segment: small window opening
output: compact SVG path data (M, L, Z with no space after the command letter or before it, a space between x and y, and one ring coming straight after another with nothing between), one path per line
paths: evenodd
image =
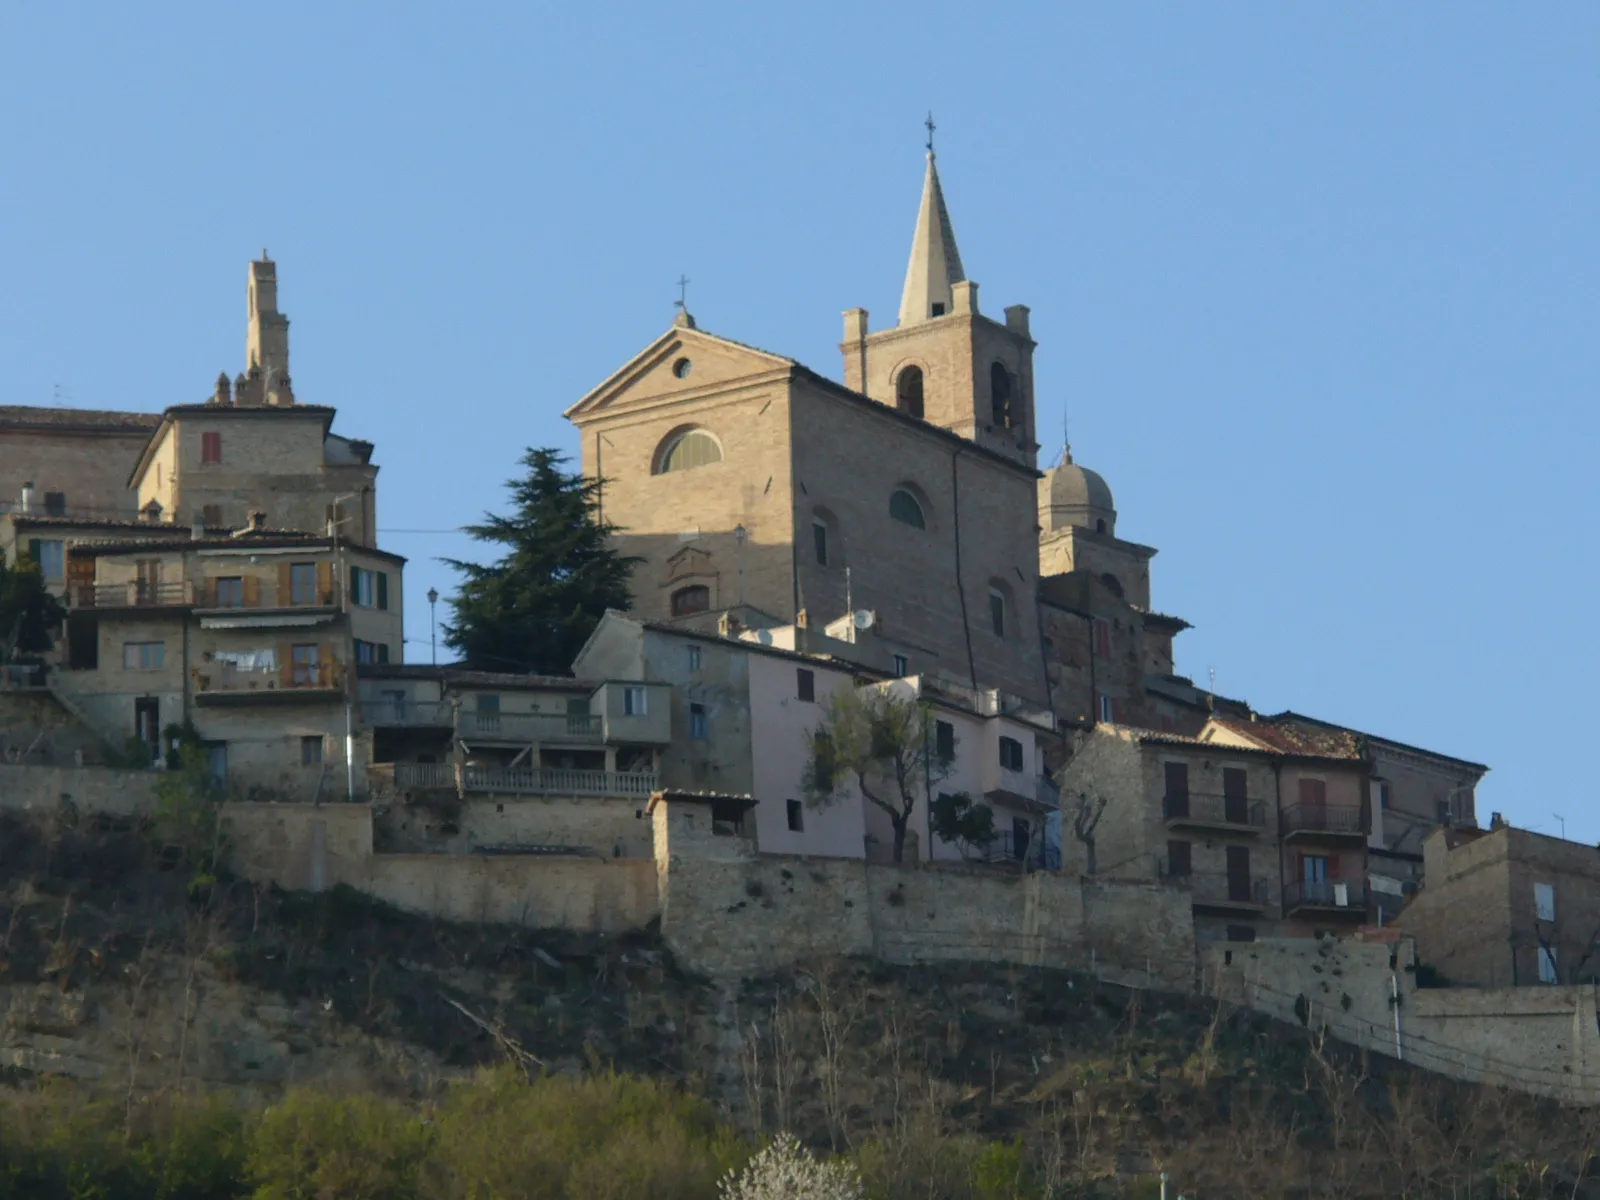
M931 317L937 317L945 315L946 309L946 305L942 302L933 302L931 306Z
M926 529L926 522L922 507L912 494L904 489L897 489L891 494L889 508L891 518L919 529Z
M673 616L686 616L710 610L710 598L709 587L702 585L692 585L673 591L671 598L671 611Z
M804 827L803 805L800 800L790 799L786 801L787 828L792 832L804 832Z
M916 366L907 366L898 374L896 386L896 403L899 410L919 419L924 418L924 377L922 369Z
M1013 428L1017 423L1013 402L1013 385L1011 376L1000 362L994 362L990 369L991 407L992 424L998 428Z
M823 566L828 566L828 547L827 528L825 524L819 521L813 521L813 535L815 556L817 564Z
M797 698L802 701L809 702L815 702L815 678L813 670L805 668L797 668Z

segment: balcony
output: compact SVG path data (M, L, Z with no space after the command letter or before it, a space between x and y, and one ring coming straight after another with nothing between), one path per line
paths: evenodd
M590 744L601 744L605 741L603 717L590 714L508 714L479 711L462 711L459 721L459 733L462 738L482 742L508 742L518 744L530 744L538 742L560 742Z
M1337 842L1359 845L1365 842L1366 837L1362 809L1358 806L1315 804L1296 804L1283 811L1280 818L1282 834L1286 841L1295 840Z
M1186 874L1172 874L1163 867L1162 874L1165 880L1190 892L1194 908L1223 912L1257 913L1264 912L1270 900L1269 884L1265 877L1252 877L1213 872L1193 872Z
M68 597L70 607L77 609L132 609L185 608L194 605L194 591L187 581L163 582L130 581L123 583L76 584L70 587Z
M1163 799L1163 818L1168 828L1204 829L1251 836L1259 834L1265 828L1265 804L1260 801L1252 801L1245 797L1230 797L1222 795L1190 792L1183 794L1167 794Z
M607 797L646 799L657 790L657 777L652 773L611 772L544 768L504 768L454 764L395 763L395 781L398 788L454 790L463 793L491 793Z
M965 861L1014 866L1024 870L1060 870L1062 866L1061 847L1048 845L1041 830L1031 830L1020 836L1010 831L997 831L996 840L982 850L970 850L964 856Z
M336 661L314 663L293 663L271 668L243 669L220 664L195 672L196 693L195 702L198 706L209 707L310 703L344 698L345 665Z
M195 606L208 611L267 611L289 609L337 608L342 600L337 585L320 586L314 581L304 581L281 588L275 579L252 576L208 577L197 582Z
M1284 916L1347 917L1356 920L1366 920L1366 888L1363 882L1326 880L1296 880L1284 884Z
M367 727L452 728L454 724L453 704L446 701L379 700L375 702L365 702L360 705L360 719Z

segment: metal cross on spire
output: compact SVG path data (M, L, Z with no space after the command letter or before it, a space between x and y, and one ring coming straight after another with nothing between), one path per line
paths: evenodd
M925 123L928 135L926 145L926 149L931 156L934 152L934 134L936 127L931 109L928 113Z
M680 308L686 312L686 297L687 287L690 281L685 275L680 274L680 277L676 284L679 288L680 292L680 296L678 300L674 302L676 307Z

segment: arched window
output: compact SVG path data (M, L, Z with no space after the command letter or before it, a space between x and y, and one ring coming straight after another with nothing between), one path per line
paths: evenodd
M1012 428L1017 422L1013 402L1013 385L1011 376L1000 362L995 362L991 365L990 374L992 417L992 424L999 428Z
M715 436L702 429L691 428L674 432L664 440L657 454L655 473L660 474L694 468L722 461L723 457L722 449Z
M990 631L997 637L1004 639L1011 637L1013 630L1014 606L1011 588L1003 579L991 579L988 590L989 602Z
M1103 534L1107 532L1105 519L1101 518L1096 520L1096 532Z
M710 589L704 585L690 585L674 591L671 596L671 612L674 617L685 616L710 610Z
M1119 598L1124 595L1124 589L1119 579L1113 574L1108 572L1102 574L1101 581L1106 588Z
M924 418L924 374L920 367L912 365L904 368L897 377L896 386L896 405L899 410L919 419Z
M903 488L894 491L890 496L889 511L891 518L920 529L926 529L926 522L922 506L910 492Z

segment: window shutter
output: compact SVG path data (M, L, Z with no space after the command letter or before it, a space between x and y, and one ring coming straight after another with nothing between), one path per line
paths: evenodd
M349 569L349 594L348 592L349 603L353 604L357 602L359 597L359 589L358 584L360 568L352 564Z
M243 594L245 605L252 608L259 607L260 603L260 579L256 576L246 576L243 585Z
M334 659L332 642L325 642L318 645L317 652L318 663L315 674L317 683L322 686L330 686L334 685L333 667Z
M28 544L28 557L37 565L42 563L41 548L41 539L35 538L30 538Z
M379 664L388 664L390 661L389 644L380 642L377 646L377 660Z
M379 610L388 610L388 576L386 572L376 572L376 605Z
M326 561L317 563L317 591L316 604L331 604L334 585L333 580L333 563Z
M277 607L288 607L293 603L292 588L292 569L290 563L279 563L278 568L278 586Z
M1329 879L1338 879L1340 874L1339 868L1340 860L1338 856L1330 855L1327 860L1327 875Z

